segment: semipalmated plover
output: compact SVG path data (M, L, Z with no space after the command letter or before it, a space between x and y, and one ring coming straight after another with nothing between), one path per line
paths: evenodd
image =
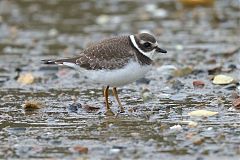
M81 52L80 55L72 58L61 59L57 60L43 60L45 64L55 64L68 66L74 68L78 70L82 73L92 82L99 83L105 86L104 91L105 103L107 111L106 113L111 113L110 106L108 102L108 93L109 87L113 87L112 91L119 105L121 113L125 111L119 99L117 91L117 87L125 85L133 82L143 77L150 70L154 55L157 53L167 53L167 51L160 48L154 36L148 33L141 33L137 34L128 36L119 36L103 40L97 43L90 46Z

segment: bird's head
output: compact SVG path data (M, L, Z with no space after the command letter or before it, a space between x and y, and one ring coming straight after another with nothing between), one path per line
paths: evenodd
M130 39L134 47L141 53L151 59L153 59L155 54L158 53L167 53L167 51L163 49L160 48L158 42L157 44L156 38L152 35L148 33L138 33L140 34L130 35Z

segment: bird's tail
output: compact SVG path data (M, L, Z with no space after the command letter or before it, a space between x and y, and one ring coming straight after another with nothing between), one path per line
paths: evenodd
M79 58L68 58L64 59L55 60L49 59L43 60L41 61L45 64L52 64L63 65L68 66L74 68L79 67L76 62L76 60Z
M45 64L58 64L56 61L58 60L47 59L45 60L40 60Z

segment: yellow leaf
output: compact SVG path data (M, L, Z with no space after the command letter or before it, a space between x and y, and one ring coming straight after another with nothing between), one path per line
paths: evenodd
M205 117L212 116L218 114L218 112L216 112L205 110L195 110L197 111L193 111L187 114L190 116L195 116L202 117L200 116Z

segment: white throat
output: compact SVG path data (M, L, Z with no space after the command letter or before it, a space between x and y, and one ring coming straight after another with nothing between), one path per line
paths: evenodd
M130 35L130 39L135 48L141 53L146 56L152 60L154 57L153 58L155 50L155 49L151 51L147 52L145 52L139 48L134 37L134 35Z

